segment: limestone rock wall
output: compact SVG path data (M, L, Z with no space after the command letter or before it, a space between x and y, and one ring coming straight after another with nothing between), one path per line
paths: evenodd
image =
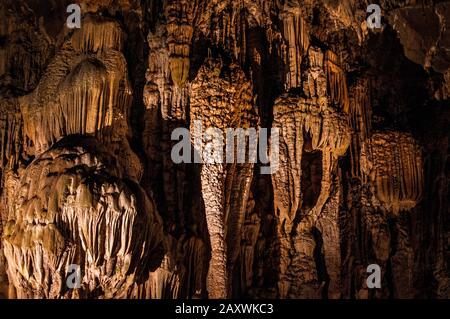
M376 298L450 298L449 138L450 54L450 5L445 1L378 1L382 10L382 28L370 29L366 21L367 1L293 0L103 0L81 1L81 29L69 29L66 24L68 1L3 0L0 6L0 298ZM366 266L374 263L382 268L381 289L368 289ZM188 132L186 162L175 161L173 155L179 136L173 132ZM80 267L80 286L74 290L66 285L72 264ZM274 164L271 174L261 174L269 164Z

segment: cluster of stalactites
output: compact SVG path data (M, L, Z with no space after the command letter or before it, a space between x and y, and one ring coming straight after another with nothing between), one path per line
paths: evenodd
M328 82L329 94L332 102L340 108L343 112L348 113L349 109L349 101L348 92L345 73L339 65L339 60L336 54L329 50L327 50L325 54L325 70L327 77Z
M240 2L236 1L208 1L202 11L198 11L197 22L195 26L197 32L202 33L209 37L214 45L223 49L228 52L233 59L237 63L242 67L247 66L249 57L254 63L261 65L261 56L259 50L260 40L255 38L257 26L267 26L267 36L270 37L270 23L269 14L272 3L265 1L244 0Z
M303 91L306 97L311 98L323 98L327 97L330 105L336 109L348 114L350 105L347 85L345 73L339 65L339 60L336 54L329 50L324 53L321 48L314 46L310 46L307 52L307 69L303 71L302 80Z
M191 41L193 34L192 18L192 13L190 10L192 6L189 1L179 0L171 0L167 2L165 9L165 13L167 20L167 26L169 59L172 81L178 86L183 86L188 79L190 64L190 53Z
M313 150L330 151L336 158L345 154L350 142L351 134L351 130L348 123L348 116L344 113L335 110L327 105L327 99L307 99L295 96L286 95L281 97L275 102L274 113L274 126L282 127L284 121L290 118L296 118L299 122L303 130L311 136Z
M344 155L350 143L351 135L351 130L348 124L348 119L347 115L328 106L326 98L314 99L307 99L292 95L285 95L276 100L274 110L274 118L273 127L280 128L280 169L271 177L274 188L274 195L275 209L279 210L280 221L288 234L290 231L300 203L300 185L302 173L301 162L307 137L310 139L309 152L316 151L322 151L322 164L323 176L328 178L331 173L332 165L332 160Z
M97 53L110 50L122 51L123 49L125 39L125 35L117 21L99 16L91 15L87 15L82 21L82 28L79 29L75 29L70 41L75 51L86 53Z
M352 175L354 177L361 177L360 158L361 147L364 142L371 134L371 120L372 113L370 93L370 80L366 78L362 78L357 81L355 85L351 87L349 117L351 126L353 131L352 138L352 142L350 148L350 155Z
M349 100L345 73L342 68L338 56L333 52L327 49L324 54L320 48L310 45L309 30L308 24L302 16L300 8L285 6L282 16L283 25L282 32L286 51L284 60L287 66L286 81L286 89L302 87L308 97L321 97L327 95L330 97L330 103L341 110L346 113L349 111ZM305 70L300 69L302 65L307 67ZM302 59L307 58L306 64Z
M24 133L26 140L27 152L36 155L42 153L61 137L74 134L97 134L101 136L102 130L112 125L115 120L125 121L131 101L131 90L128 80L127 67L125 57L118 51L123 45L123 33L117 22L92 17L87 20L82 29L75 31L68 43L57 54L48 67L48 71L42 78L37 88L30 94L19 99L20 106L24 121Z
M299 7L295 6L291 6L287 3L283 5L282 20L282 33L285 44L285 61L288 71L286 75L286 89L288 89L302 86L302 72L301 67L303 58L306 54L308 50L310 42L309 35L309 27L305 20L302 16Z
M394 131L385 131L383 132L374 132L370 138L362 145L360 162L362 172L367 179L374 185L376 197L388 211L395 213L401 210L407 210L412 208L418 203L422 196L423 190L423 162L420 148L411 134Z

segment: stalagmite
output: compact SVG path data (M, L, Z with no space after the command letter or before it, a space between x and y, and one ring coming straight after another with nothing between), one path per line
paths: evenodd
M243 243L241 247L240 260L240 271L241 289L247 289L252 286L252 282L254 273L255 248L258 249L258 244L261 221L259 216L254 210L255 203L253 198L249 197L249 199L247 203L245 220L243 225L242 238Z
M186 295L193 298L199 298L203 297L202 293L204 292L204 279L206 276L208 270L205 263L206 259L205 252L206 254L205 243L201 239L194 237L190 237L185 243L183 248L185 252L187 261L186 262L187 268L186 270L189 275L185 277L186 282L185 287L186 291ZM193 292L192 296L189 292Z
M320 267L326 267L326 274L322 273L318 274L319 279L324 283L328 285L326 293L322 292L322 296L326 295L327 298L334 299L338 299L342 296L340 288L342 284L341 277L341 266L342 262L341 253L341 247L340 243L342 239L339 228L339 204L341 200L342 187L337 187L336 191L330 193L330 199L325 204L321 216L316 223L317 227L315 232L317 249L322 249L323 260L319 260Z
M410 270L414 269L414 253L411 244L411 239L408 233L407 216L400 216L395 221L395 231L396 241L395 252L391 258L391 265L393 269L394 277L393 275L394 291L395 298L408 299L414 298L415 294L413 272Z

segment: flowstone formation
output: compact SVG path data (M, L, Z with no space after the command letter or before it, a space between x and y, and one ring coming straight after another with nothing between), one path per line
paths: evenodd
M164 257L164 243L160 218L152 201L135 182L125 180L120 169L108 162L109 154L99 152L101 147L89 140L81 140L79 145L62 140L34 160L24 171L19 179L9 174L6 180L10 193L6 198L9 211L3 234L3 243L9 281L15 288L11 297L24 298L45 298L102 297L106 298L129 297L139 297L140 290L151 284L151 273ZM71 265L81 265L80 289L67 289L66 280Z
M80 1L80 28L70 29L66 23L70 1L6 0L0 2L0 281L0 298L450 298L449 138L450 108L450 4L446 1L378 1L382 16L380 28L370 28L366 1L288 0L102 0ZM376 263L381 269L381 289L367 287L367 266ZM177 154L178 131L188 132L186 153ZM75 265L80 271L79 286L68 286Z

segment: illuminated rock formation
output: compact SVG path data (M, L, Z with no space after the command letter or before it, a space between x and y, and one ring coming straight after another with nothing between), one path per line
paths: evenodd
M138 287L148 281L150 272L155 270L164 256L164 247L161 221L153 203L136 183L122 178L123 172L108 163L108 154L100 152L101 147L89 140L83 140L82 146L61 143L35 159L27 168L19 178L8 179L8 186L12 191L6 198L9 209L7 222L3 235L4 250L8 266L7 270L9 281L18 298L41 298L94 297L103 296L107 298L122 297L139 297ZM81 269L80 289L68 290L66 282L71 264L80 265Z
M131 91L128 83L126 62L121 52L123 44L123 35L119 25L113 21L97 17L93 19L89 16L83 23L84 27L74 32L71 39L56 56L48 67L49 71L44 75L36 89L31 94L21 98L19 102L24 119L24 132L27 139L33 146L28 152L34 155L40 154L61 137L73 134L93 134L104 131L107 127L111 127L114 121L123 121L129 106Z
M197 156L201 156L201 170L200 175L205 212L212 252L207 281L207 287L210 298L220 298L229 297L231 292L231 276L240 248L241 235L250 188L253 165L249 160L251 156L250 145L257 143L257 119L253 107L251 87L244 74L237 65L230 65L228 70L223 69L221 60L208 59L200 69L196 78L193 82L190 104L191 112L191 127L194 150ZM254 135L234 136L229 140L228 128L254 129ZM248 159L242 164L238 164L237 157L243 150ZM245 150L239 149L240 142L240 138L244 139ZM228 160L230 154L232 159Z
M326 98L322 98L319 102L297 97L282 97L276 103L274 111L274 126L280 127L280 169L272 177L274 192L274 207L278 217L278 228L281 252L280 271L280 296L285 297L289 296L292 282L298 284L303 280L306 285L314 285L315 276L310 267L314 263L313 252L315 246L312 231L321 215L331 218L324 213L324 206L331 196L333 180L332 175L335 169L337 158L344 154L350 142L350 132L347 115L339 113L328 106ZM296 233L294 243L304 256L297 259L303 263L309 259L310 265L295 265L295 261L288 257L295 253L290 251L294 248L291 243L291 236ZM334 236L326 239L332 243L338 241L338 232L334 229ZM317 291L298 296L308 297L320 296L317 286ZM295 274L289 275L291 265L298 268ZM303 245L311 245L310 249L304 250ZM339 255L339 248L335 254Z
M308 27L304 19L301 14L301 4L294 1L285 3L281 15L283 23L283 36L286 42L287 48L287 60L289 71L287 74L287 88L301 87L301 77L302 73L301 66L303 57L307 51L309 46L309 36Z
M187 10L191 7L189 1L168 1L166 8L169 55L169 61L172 79L176 85L181 86L185 83L188 77L190 64L190 57L189 59L191 41L193 32L193 28L191 24L193 18L192 13Z
M450 294L449 158L450 36L450 5L443 1L381 0L382 28L369 28L366 1L262 0L81 0L81 28L70 29L66 22L70 1L2 0L0 10L0 298L242 298L448 298ZM188 134L191 161L174 161L172 154L179 130ZM370 289L366 284L368 264L378 264L382 270L381 289ZM81 273L80 289L67 286L71 264L79 264ZM228 140L227 131L236 134Z
M407 210L413 208L420 201L423 191L423 167L421 151L412 136L404 133L388 131L386 132L374 132L362 147L361 158L362 172L369 178L371 183L374 187L374 192L377 198L387 210L397 214L401 210Z

